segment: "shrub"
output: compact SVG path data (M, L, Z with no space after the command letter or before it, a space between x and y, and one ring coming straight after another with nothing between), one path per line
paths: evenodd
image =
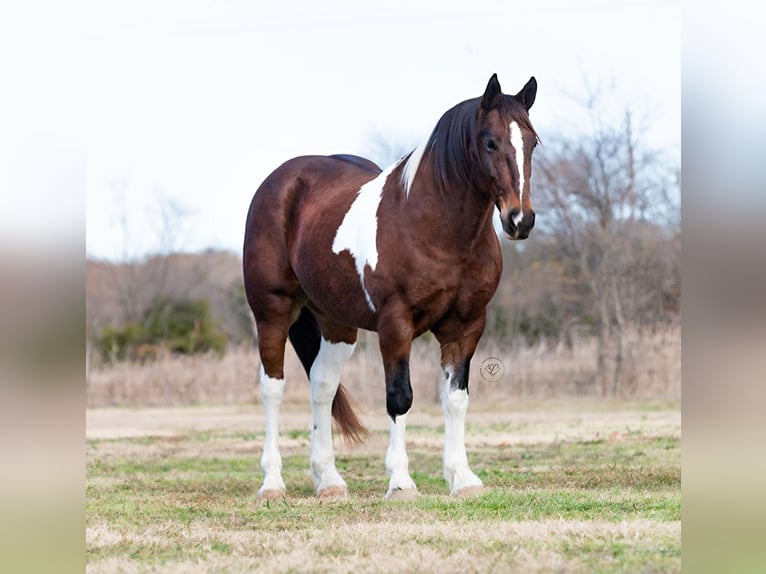
M121 328L107 326L95 342L103 360L109 362L134 358L136 348L169 349L173 353L190 354L212 351L222 353L227 343L227 337L218 330L210 315L209 306L206 301L164 299L155 301L146 311L142 323L129 323ZM142 360L150 359L162 353L141 353Z

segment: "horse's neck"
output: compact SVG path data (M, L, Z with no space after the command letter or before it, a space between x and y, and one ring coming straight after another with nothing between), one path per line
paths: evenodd
M427 231L429 236L459 250L464 250L489 233L493 233L492 217L494 206L487 201L483 201L479 194L474 190L458 189L453 186L439 191L435 184L423 185L421 179L421 185L415 184L408 197L404 209L405 217L411 217L413 222L429 222Z

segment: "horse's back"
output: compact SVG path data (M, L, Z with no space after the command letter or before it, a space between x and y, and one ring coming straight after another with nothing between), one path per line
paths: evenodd
M330 156L301 156L288 160L272 172L257 189L252 199L247 218L245 243L247 247L248 238L254 230L267 222L269 214L273 214L277 220L284 217L286 211L293 210L296 203L309 199L317 200L314 195L325 191L330 188L340 188L358 186L378 175L381 170L374 162L361 157L348 154L339 154Z
M329 156L329 158L350 163L367 171L377 176L382 170L379 166L370 160L351 154L337 154Z
M331 156L301 156L287 161L269 175L255 193L248 213L243 250L243 267L246 291L265 289L272 291L300 290L300 269L323 264L316 260L331 257L332 238L362 185L376 177L382 170L374 163L361 157L350 155Z

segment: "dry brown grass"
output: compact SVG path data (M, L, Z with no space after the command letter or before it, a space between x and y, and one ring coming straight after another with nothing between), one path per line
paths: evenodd
M204 404L251 404L258 399L257 375L260 364L258 352L250 348L237 348L222 356L174 356L141 365L128 362L90 367L87 376L87 406L158 406ZM478 348L471 366L471 388L473 401L522 400L597 396L596 371L596 344L594 340L581 340L572 350L564 347L551 348L543 344L532 346L502 345L486 340ZM680 399L681 340L679 328L666 332L651 334L627 333L625 344L626 353L623 384L620 395L624 398ZM356 401L365 405L378 405L383 399L383 372L376 334L361 332L357 349L344 369L342 380ZM432 339L422 338L413 345L411 364L415 401L421 405L434 402L441 379L438 344ZM292 348L288 345L285 368L287 381L286 401L307 402L309 392L305 374ZM490 357L500 358L505 367L505 374L497 383L484 380L480 373L481 362Z
M254 572L444 572L502 572L511 570L521 572L580 572L584 571L582 556L569 557L559 549L599 543L605 539L624 544L636 544L648 539L680 539L681 527L679 522L660 523L648 520L628 521L616 524L602 521L569 521L552 519L539 521L462 523L458 525L446 522L410 523L399 521L308 528L299 539L276 530L229 531L202 525L190 525L183 542L202 549L224 544L231 552L223 557L210 551L204 565L179 561L151 568L157 572ZM86 530L86 543L92 548L128 542L136 545L165 544L177 530L178 524L167 523L136 534L119 532L102 524ZM91 570L102 572L131 572L131 564L124 558L111 558L94 565ZM485 552L489 548L503 549L503 552Z
M268 504L256 498L264 421L262 409L244 405L148 408L99 408L86 410L87 503L86 526L87 572L676 572L680 570L680 448L681 412L676 408L636 408L626 402L605 407L602 401L550 401L534 407L483 403L471 411L466 439L472 465L482 476L488 491L477 499L452 499L441 476L442 418L437 407L429 405L413 411L407 450L421 496L409 502L384 501L387 480L384 465L388 422L382 406L363 417L374 433L368 442L351 448L338 440L337 457L352 496L346 501L327 501L315 496L308 469L310 411L299 404L288 405L282 418L280 443L288 498Z

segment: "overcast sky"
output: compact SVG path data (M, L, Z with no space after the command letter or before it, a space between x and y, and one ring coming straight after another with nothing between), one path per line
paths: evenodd
M426 136L442 112L462 100L481 95L491 74L497 72L505 93L515 93L534 74L540 87L531 118L543 140L563 123L578 127L568 94L583 93L583 78L594 84L614 84L615 100L653 118L652 145L679 150L681 113L681 10L679 2L530 1L322 2L297 1L273 3L230 0L135 1L116 6L96 3L89 7L87 34L86 171L86 248L88 256L115 259L139 256L168 246L193 251L211 247L240 251L247 207L257 186L280 163L299 154L369 153L373 136L383 136L395 143L410 144ZM172 240L160 238L162 205L183 208Z

